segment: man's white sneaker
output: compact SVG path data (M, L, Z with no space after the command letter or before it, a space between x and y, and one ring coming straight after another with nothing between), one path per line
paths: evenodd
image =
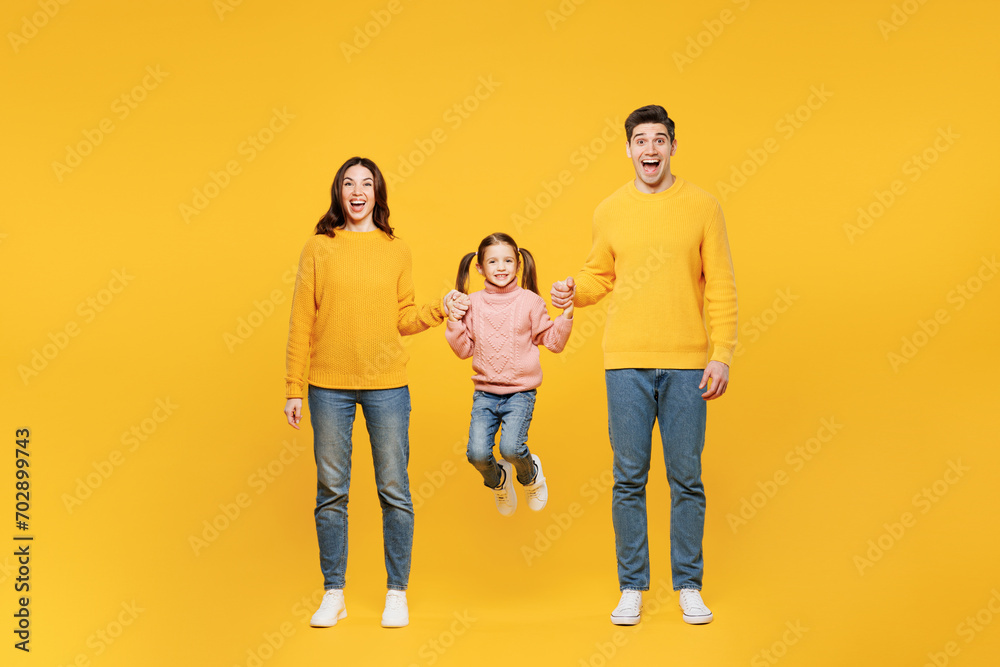
M710 623L713 619L712 613L704 603L699 591L694 589L681 589L679 593L679 604L683 613L683 620L690 624L705 624Z
M408 608L405 591L395 590L391 589L387 591L384 610L382 615L381 622L382 627L390 628L403 627L408 625Z
M548 496L546 480L543 474L539 456L532 454L535 467L535 479L533 483L525 486L524 488L529 508L534 511L538 511L544 508L547 502Z
M344 597L343 589L331 589L326 591L319 608L311 618L310 625L314 627L331 627L337 624L338 620L344 619L347 615Z
M612 623L618 625L634 625L639 623L642 601L642 592L634 589L626 589L621 592L621 597L619 603L610 616Z
M517 499L514 487L514 477L512 465L504 459L498 462L501 469L502 479L500 487L492 489L495 496L496 505L500 514L504 516L509 516L513 514L517 506Z

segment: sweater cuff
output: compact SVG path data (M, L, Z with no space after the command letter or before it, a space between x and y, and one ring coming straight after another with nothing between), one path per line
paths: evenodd
M431 305L431 314L434 322L439 324L445 320L447 316L445 315L443 307L443 298L439 298Z
M304 399L304 385L300 382L286 381L286 399L297 398Z
M720 347L715 347L712 354L711 361L718 361L731 367L731 363L734 355L733 350Z

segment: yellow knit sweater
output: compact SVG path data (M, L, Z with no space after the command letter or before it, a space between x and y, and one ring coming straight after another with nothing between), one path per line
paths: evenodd
M657 194L641 193L631 180L598 205L594 214L592 250L582 270L578 273L575 306L593 305L611 291L604 341L605 368L666 368L687 369L704 368L709 358L709 337L706 332L705 313L711 329L712 359L730 364L737 341L737 304L734 274L722 211L714 196L678 177L669 189Z
M301 254L292 303L286 361L286 398L303 397L305 393L305 367L309 360L308 383L324 388L345 389L385 389L407 385L405 364L409 360L399 335L414 334L441 323L444 317L441 301L415 306L411 272L411 254L407 245L397 238L391 240L383 231L359 232L337 230L334 238L317 234L308 240Z

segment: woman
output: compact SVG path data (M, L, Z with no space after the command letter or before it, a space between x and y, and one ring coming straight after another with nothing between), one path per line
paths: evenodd
M340 166L331 189L331 205L302 251L293 299L288 339L285 414L290 425L299 429L303 395L308 391L318 480L315 516L326 594L310 625L329 628L346 616L344 593L347 547L347 509L352 447L352 430L357 404L362 407L371 441L377 487L383 518L383 535L388 588L382 620L383 627L401 627L409 624L406 598L413 534L413 512L407 472L410 404L405 365L408 358L399 336L418 333L441 323L445 316L442 302L415 306L410 249L392 234L385 182L379 169L370 159L353 157ZM308 380L303 379L308 360Z

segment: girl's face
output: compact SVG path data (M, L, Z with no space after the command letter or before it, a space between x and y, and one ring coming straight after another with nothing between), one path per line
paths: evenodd
M361 165L353 165L347 169L344 175L341 193L341 199L347 221L356 225L360 225L371 219L375 202L374 179L370 170Z
M485 248L482 264L477 264L477 269L487 282L501 288L507 286L511 281L515 280L519 266L517 254L511 246L504 244L497 244Z

